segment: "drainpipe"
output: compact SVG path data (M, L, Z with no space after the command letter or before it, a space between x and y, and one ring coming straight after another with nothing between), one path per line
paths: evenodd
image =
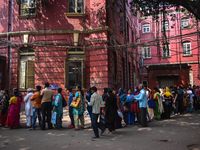
M127 30L126 15L126 0L122 1L124 2L124 23L125 37L125 45L127 44ZM126 63L127 77L127 91L129 88L129 70L128 55L128 50L126 46L125 47L126 55Z
M11 44L9 47L9 89L11 92L11 77L12 73L11 75L12 67L12 46ZM13 32L13 6L14 0L11 0L11 4L10 19L10 32ZM10 38L10 43L13 44L11 43L12 41L12 37L8 37Z

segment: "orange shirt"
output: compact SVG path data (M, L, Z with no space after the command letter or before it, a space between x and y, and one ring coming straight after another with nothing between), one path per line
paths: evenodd
M40 108L41 108L41 102L42 98L40 98L40 92L36 92L30 99L32 102L33 100L33 107Z

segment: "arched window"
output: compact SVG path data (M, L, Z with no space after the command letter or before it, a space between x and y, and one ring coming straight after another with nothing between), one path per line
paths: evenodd
M191 55L191 42L189 41L185 41L187 42L183 42L182 46L183 50L183 56Z
M83 49L79 48L73 48L68 50L67 59L65 62L65 84L67 88L71 88L75 89L76 84L77 85L81 85L84 89L85 85L85 54Z
M21 49L19 53L20 57L19 62L19 74L18 72L19 78L18 76L19 82L19 88L21 89L34 88L34 76L35 60L35 53L34 49L31 49L27 48L25 49Z

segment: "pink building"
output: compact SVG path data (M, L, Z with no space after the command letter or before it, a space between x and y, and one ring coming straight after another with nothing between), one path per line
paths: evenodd
M186 86L190 84L193 85L200 85L200 51L199 39L196 26L194 26L193 19L187 17L184 13L175 11L172 9L170 9L165 17L165 21L160 13L158 21L152 19L152 16L140 18L140 35L141 37L140 42L145 44L140 47L141 59L142 64L141 69L141 75L143 83L148 84L151 88L156 86L161 87L177 85L181 85ZM164 27L166 31L166 38L164 38Z
M42 1L30 0L11 0L9 1L0 1L0 12L1 17L0 24L0 33L1 43L0 56L5 56L7 64L5 68L9 73L9 80L8 84L10 89L17 87L23 92L28 88L33 88L37 85L42 85L47 81L54 87L60 87L64 89L68 87L75 88L75 84L80 84L85 89L95 85L102 92L103 87L109 87L115 89L121 87L133 89L138 82L139 78L139 59L137 49L133 47L125 47L124 45L134 42L139 37L138 28L138 19L133 16L129 10L129 0L124 6L124 1L120 0L113 2L109 0L101 0L97 1L93 0L52 0L47 3L42 3Z

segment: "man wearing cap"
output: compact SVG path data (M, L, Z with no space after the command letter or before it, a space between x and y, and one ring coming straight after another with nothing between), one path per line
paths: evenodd
M32 113L33 109L33 101L30 101L30 99L33 95L32 90L30 87L28 90L27 88L27 94L24 98L25 106L25 113L27 121L27 127L31 127L32 119L33 111Z

